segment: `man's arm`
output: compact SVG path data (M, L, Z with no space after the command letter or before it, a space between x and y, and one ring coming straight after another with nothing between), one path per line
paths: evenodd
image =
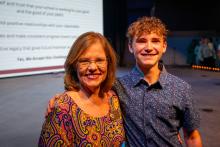
M46 110L45 115L46 118L49 114L49 113L53 111L56 104L56 101L59 99L59 95L58 94L56 95L52 98L49 100Z
M188 133L184 128L183 130L185 142L187 146L188 147L202 147L202 142L200 134L198 130L194 130Z

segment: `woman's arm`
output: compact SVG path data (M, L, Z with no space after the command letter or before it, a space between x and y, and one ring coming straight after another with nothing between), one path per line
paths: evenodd
M70 126L66 126L66 125L71 119L67 111L64 110L66 109L62 109L58 106L55 107L53 104L53 109L51 109L50 113L48 113L43 124L39 140L38 145L40 147L51 146L69 146L72 144L69 141L70 137L72 140L71 136L67 136L67 134L71 134L72 133L67 132L71 130ZM69 124L71 124L70 122Z

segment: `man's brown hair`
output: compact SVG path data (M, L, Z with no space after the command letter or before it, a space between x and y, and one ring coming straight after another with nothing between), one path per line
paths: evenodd
M164 23L159 19L155 17L148 17L144 16L144 17L139 18L129 26L127 33L128 42L131 44L135 36L138 37L140 37L142 34L147 33L145 34L155 33L159 35L163 36L164 41L166 42L167 40L167 34L168 32Z

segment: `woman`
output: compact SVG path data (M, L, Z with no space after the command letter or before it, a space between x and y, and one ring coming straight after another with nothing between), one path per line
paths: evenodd
M114 51L109 43L101 34L93 32L87 32L78 37L71 48L65 63L65 73L64 82L66 91L63 93L55 96L56 102L55 107L51 113L47 116L43 125L39 141L39 146L123 146L125 143L125 137L121 113L119 105L118 98L114 92L110 90L115 80L116 62L116 57Z

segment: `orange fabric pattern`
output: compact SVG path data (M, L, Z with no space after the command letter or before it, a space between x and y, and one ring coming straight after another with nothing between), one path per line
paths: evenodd
M88 146L99 147L101 146L106 147L113 146L117 147L121 146L125 146L125 136L123 124L120 107L119 105L118 98L116 95L111 96L110 101L110 109L109 113L105 116L101 117L94 117L87 114L77 106L77 104L73 101L71 97L64 92L64 93L58 96L59 97L55 107L54 111L49 114L46 119L43 125L40 137L38 146L44 147L49 146Z

